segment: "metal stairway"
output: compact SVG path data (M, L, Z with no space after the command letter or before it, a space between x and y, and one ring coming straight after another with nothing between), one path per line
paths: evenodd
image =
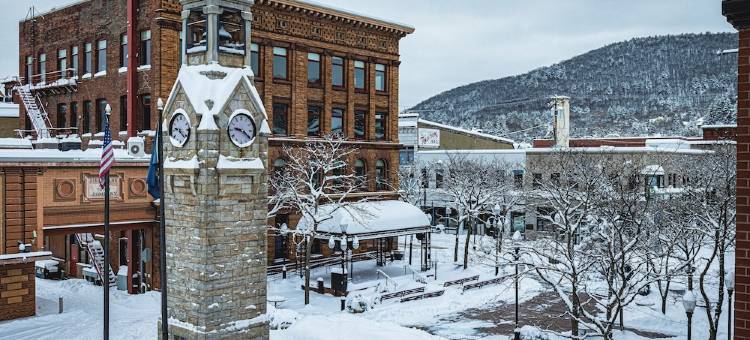
M105 265L103 248L100 242L94 239L92 233L80 233L75 235L79 244L85 246L99 278L100 282L104 282L102 274ZM113 271L111 265L107 265L109 281L109 286L115 286L117 277Z
M19 94L20 98L21 98L30 120L37 134L37 139L49 138L51 137L50 133L51 125L47 113L44 109L43 105L40 104L37 97L33 95L29 85L20 85L15 88Z

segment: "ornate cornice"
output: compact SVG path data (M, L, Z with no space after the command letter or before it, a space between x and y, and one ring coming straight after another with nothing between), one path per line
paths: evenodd
M728 22L732 24L736 29L741 30L750 28L750 0L722 0L722 14L726 17Z
M415 28L405 25L386 21L356 14L341 10L301 1L291 0L257 0L256 5L264 5L292 12L299 12L321 18L344 23L378 30L397 35L403 37L414 32Z

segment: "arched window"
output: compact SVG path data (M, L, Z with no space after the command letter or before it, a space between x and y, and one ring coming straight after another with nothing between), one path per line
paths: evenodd
M354 166L355 174L358 178L357 181L359 181L360 185L365 190L367 186L367 182L366 178L367 174L367 169L365 161L361 159L357 159L355 162Z
M239 11L234 11L225 9L219 17L218 35L219 49L226 52L244 54L245 48L245 42L244 21Z
M387 169L386 162L381 159L376 161L375 169L376 185L376 190L384 190L388 189L387 176Z

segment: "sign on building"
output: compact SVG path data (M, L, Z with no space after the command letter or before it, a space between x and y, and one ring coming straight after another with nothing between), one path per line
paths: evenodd
M432 148L439 148L440 144L440 130L434 129L419 128L418 139L419 137L419 147Z
M104 200L104 190L99 183L99 178L97 174L83 174L84 194L84 201ZM110 198L114 200L122 200L121 192L122 174L110 174Z

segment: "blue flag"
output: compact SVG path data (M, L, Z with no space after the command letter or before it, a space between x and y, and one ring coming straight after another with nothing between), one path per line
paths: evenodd
M157 128L156 135L153 140L152 148L152 152L148 172L147 179L148 191L151 196L155 199L160 199L160 191L159 176L162 176L159 172L159 147L157 144L161 128Z

